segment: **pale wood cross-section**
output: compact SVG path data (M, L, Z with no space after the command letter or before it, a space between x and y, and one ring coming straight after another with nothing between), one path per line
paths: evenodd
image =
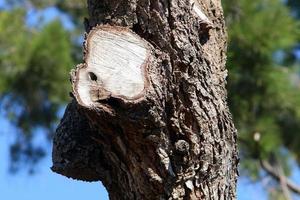
M81 66L76 74L77 78L75 85L75 92L77 97L80 98L82 104L89 106L93 105L96 101L106 99L111 96L122 98L128 100L134 100L140 97L145 89L146 81L146 67L149 53L147 45L140 37L128 29L119 27L98 26L89 33L86 40L86 47L85 64Z

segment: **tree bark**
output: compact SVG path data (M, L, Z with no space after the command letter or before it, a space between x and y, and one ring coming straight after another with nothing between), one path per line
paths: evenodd
M226 80L227 72L225 68L226 56L226 33L220 0L204 0L200 1L184 0L88 0L89 19L85 20L87 33L84 47L85 53L84 62L71 72L73 102L69 104L55 136L53 147L53 165L52 170L65 176L87 181L102 181L109 193L110 199L150 199L236 199L237 161L236 132L227 105ZM127 54L122 57L118 52L132 51ZM128 48L133 43L137 48ZM143 54L143 47L147 53Z

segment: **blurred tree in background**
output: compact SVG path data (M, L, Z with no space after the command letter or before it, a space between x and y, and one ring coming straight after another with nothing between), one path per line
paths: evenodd
M300 193L300 189L285 180L291 173L292 161L300 164L300 27L300 0L223 0L223 4L228 28L229 40L228 65L229 75L228 83L229 97L229 102L235 123L239 131L241 166L242 175L248 176L255 181L270 175L273 179L267 184L270 188L270 199L289 199L291 191ZM45 151L44 147L34 145L32 141L36 133L46 133L48 138L52 136L58 117L58 111L63 108L68 97L66 95L70 90L68 80L68 74L73 65L81 56L81 49L78 37L82 35L84 18L87 14L86 0L26 0L6 0L7 8L1 10L0 17L0 96L1 110L17 129L15 133L15 142L11 147L12 169L16 171L21 164L28 163L32 166L43 156ZM58 19L38 27L29 27L26 23L26 13L30 9L39 10L54 7L69 16L74 25L74 29L67 31ZM42 128L43 132L36 130Z
M242 174L247 175L256 180L270 174L277 182L269 182L273 187L271 199L281 198L277 193L283 194L285 199L290 199L287 188L292 189L290 184L282 183L291 172L291 160L295 160L300 164L300 94L299 63L297 56L300 39L300 22L297 18L300 10L299 1L287 1L285 6L280 0L225 0L224 3L227 24L229 32L229 43L228 64L229 74L228 87L230 108L239 133L240 153Z
M44 155L45 147L33 144L33 139L38 128L42 128L47 137L51 138L58 119L57 114L62 105L67 99L66 95L69 90L68 74L73 65L72 50L73 46L70 39L69 34L64 28L60 21L55 20L36 28L26 26L26 10L22 9L22 6L14 6L9 9L1 11L0 16L0 94L1 110L16 128L15 137L15 141L10 150L12 162L11 169L13 171L17 170L20 162L27 164L31 167Z

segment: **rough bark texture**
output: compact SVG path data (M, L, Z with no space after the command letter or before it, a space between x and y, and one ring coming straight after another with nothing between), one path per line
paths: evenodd
M235 199L237 172L237 164L236 133L226 102L227 95L225 87L227 72L225 68L226 54L226 33L220 0L201 0L198 5L210 21L200 19L189 0L88 0L90 17L85 21L87 32L97 25L123 26L129 28L146 41L151 49L151 54L147 68L149 84L143 95L139 99L132 101L119 97L108 96L100 100L93 106L87 106L78 102L78 93L73 91L74 99L67 109L54 139L53 152L53 171L77 179L89 181L101 180L109 192L110 199L146 199ZM76 85L77 69L71 73L73 86Z

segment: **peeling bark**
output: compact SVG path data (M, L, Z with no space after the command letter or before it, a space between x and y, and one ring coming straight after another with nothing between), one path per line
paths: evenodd
M68 107L54 139L53 154L53 171L72 178L89 181L101 180L109 192L110 199L235 199L237 164L236 133L226 101L227 95L225 86L227 73L225 68L226 56L226 33L220 0L197 1L197 13L195 9L195 5L188 0L88 0L90 17L84 22L88 33L85 48L87 56L91 50L87 47L94 31L105 27L121 36L123 31L134 36L147 50L147 56L143 57L147 64L139 66L145 70L142 76L147 84L135 95L131 92L123 93L105 85L111 80L92 84L96 77L90 76L87 85L84 81L86 93L78 92L77 86L81 84L80 71L85 69L87 79L92 71L97 77L102 75L93 71L103 67L99 62L91 68L86 55L83 64L79 65L71 74L74 100ZM113 78L117 87L130 92L130 84L125 88L119 87L121 81ZM88 96L90 103L82 102L83 94ZM101 52L101 44L97 49ZM121 45L124 50L126 45Z

